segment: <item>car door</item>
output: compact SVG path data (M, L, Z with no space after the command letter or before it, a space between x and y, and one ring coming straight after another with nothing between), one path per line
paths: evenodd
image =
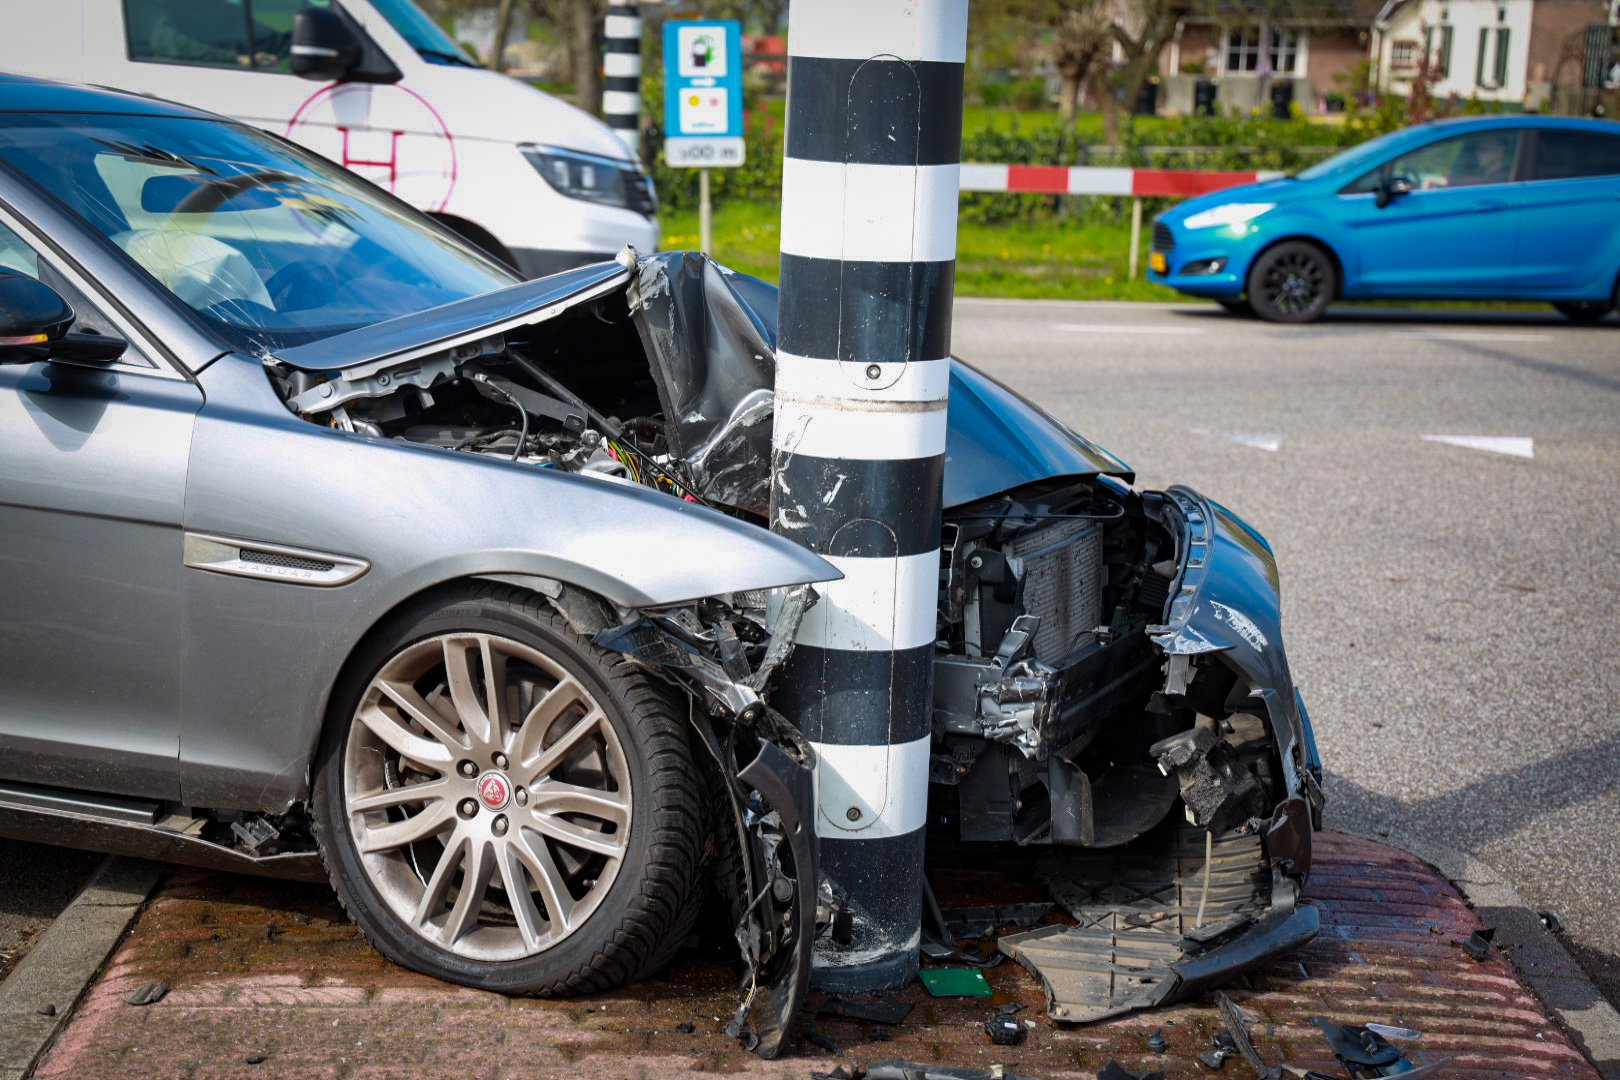
M1353 237L1353 257L1359 294L1376 297L1448 297L1503 294L1514 284L1519 186L1513 183L1524 138L1517 129L1491 129L1444 138L1405 152L1352 182L1339 195L1343 217ZM1378 190L1396 178L1410 183L1411 191L1381 200Z
M27 236L21 220L0 208L0 268L40 278L67 298L79 317L75 327L117 334L131 346L113 365L54 361L0 365L0 779L44 786L170 799L178 797L182 643L182 508L193 421L203 399L195 384L165 360L122 315L109 317L86 281Z
M1620 134L1574 129L1543 128L1534 132L1527 182L1522 189L1522 239L1518 262L1517 283L1526 293L1560 299L1605 299L1611 296L1620 267Z

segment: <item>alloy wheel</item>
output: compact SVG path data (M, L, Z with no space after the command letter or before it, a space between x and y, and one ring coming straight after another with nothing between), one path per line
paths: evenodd
M1305 251L1287 251L1276 256L1264 270L1262 288L1266 298L1274 309L1285 316L1296 317L1307 315L1326 303L1327 273L1320 259Z
M488 633L451 633L413 642L390 657L361 695L344 751L343 794L347 826L365 873L393 913L427 941L469 960L512 960L537 955L564 941L590 918L618 875L629 838L632 806L630 772L618 735L592 691L557 662L519 641Z

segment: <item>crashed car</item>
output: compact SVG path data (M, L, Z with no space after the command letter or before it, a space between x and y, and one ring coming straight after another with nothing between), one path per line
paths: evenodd
M527 283L387 194L278 138L178 106L96 90L13 79L0 83L0 835L330 883L363 933L389 959L450 981L516 994L589 992L654 973L681 946L708 892L728 903L747 976L732 1032L766 1055L782 1049L804 997L814 936L839 916L840 896L817 875L813 750L772 701L775 678L831 564L769 530L775 288L690 253L635 255ZM960 361L952 371L934 684L931 820L943 840L1046 850L1043 873L1080 925L1042 928L1001 945L1047 980L1054 1017L1078 1021L1181 997L1309 939L1317 917L1300 899L1321 806L1319 761L1279 636L1277 567L1264 538L1220 505L1187 488L1138 492L1124 463ZM1103 976L1082 986L1052 973L1079 953Z

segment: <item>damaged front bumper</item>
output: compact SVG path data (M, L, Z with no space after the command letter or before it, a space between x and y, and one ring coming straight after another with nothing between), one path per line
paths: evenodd
M716 859L731 895L736 938L746 969L742 1001L725 1030L745 1047L768 1059L777 1057L789 1043L808 988L813 944L819 928L832 917L820 889L815 830L814 752L807 739L760 698L774 669L789 653L805 611L816 601L809 585L774 590L767 624L714 602L634 613L630 619L596 633L594 642L665 675L706 708L691 710L692 729L723 777L724 796L715 812L726 819L734 857ZM751 644L738 629L752 622L757 631Z

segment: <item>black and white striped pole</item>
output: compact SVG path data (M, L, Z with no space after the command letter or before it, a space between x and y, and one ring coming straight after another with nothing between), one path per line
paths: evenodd
M917 970L928 771L959 170L967 0L815 0L790 6L788 99L781 236L781 272L771 528L816 550L844 572L806 617L775 702L802 727L817 751L817 823L822 867L854 918L851 938L818 942L814 983L836 993L902 986Z
M609 0L604 30L605 43L603 109L604 120L626 144L635 158L640 159L639 130L642 26L637 0Z

